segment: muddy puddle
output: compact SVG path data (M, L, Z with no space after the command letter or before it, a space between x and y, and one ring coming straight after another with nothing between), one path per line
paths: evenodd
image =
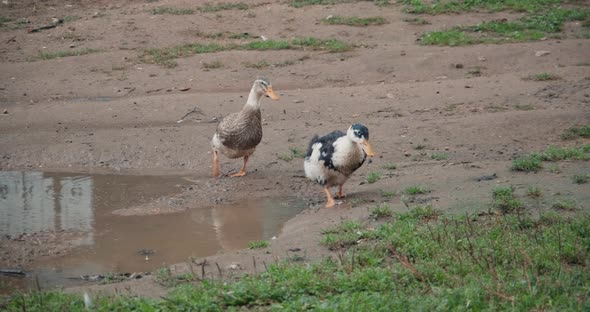
M193 185L188 178L172 176L81 175L61 173L0 171L0 236L4 239L19 237L37 233L75 233L67 238L74 247L61 254L36 258L29 267L24 267L28 278L18 278L0 275L0 287L33 287L35 277L43 288L81 284L80 275L94 275L112 272L127 273L152 271L165 265L184 262L191 257L202 257L212 255L218 252L244 249L250 241L271 238L279 234L283 224L306 207L305 202L294 198L272 198L261 200L248 199L239 202L208 207L192 207L179 213L123 216L112 212L168 198Z

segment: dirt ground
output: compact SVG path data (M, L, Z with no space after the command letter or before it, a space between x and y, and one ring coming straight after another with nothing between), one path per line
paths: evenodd
M569 146L589 143L589 139L561 140L560 135L570 126L590 124L590 66L576 66L590 61L590 40L565 37L528 43L450 47L420 46L415 39L424 31L520 15L504 13L427 16L428 25L409 25L399 5L381 8L368 1L295 9L282 2L247 1L251 8L185 15L154 15L150 12L159 5L194 9L206 1L161 0L157 1L11 1L0 8L1 16L29 21L18 29L0 28L0 170L46 170L190 176L196 187L176 195L173 206L161 208L165 212L197 206L287 194L308 199L312 207L289 222L269 249L220 254L207 258L206 275L216 277L216 261L225 272L261 271L264 264L297 255L311 261L331 252L319 245L322 230L345 219L359 219L370 223L369 210L376 203L389 202L396 211L406 210L399 195L387 200L380 191L400 191L412 184L426 185L432 192L417 199L417 203L429 203L438 209L459 213L483 210L491 201L491 190L498 185L512 185L523 195L529 186L538 186L548 194L543 201L527 205L534 210L562 196L575 198L582 209L589 209L589 186L572 184L571 176L576 173L590 173L587 162L559 162L559 170L545 170L532 174L510 172L511 159L552 145ZM345 129L356 121L368 126L377 157L357 171L344 188L349 197L333 209L320 209L324 198L320 188L304 178L301 158L286 162L278 157L289 152L289 147L305 148L312 135ZM268 77L282 98L278 101L263 100L264 138L248 165L248 174L242 178L229 178L227 174L238 170L242 162L222 158L222 178L212 179L209 141L215 130L215 118L240 110L254 80L260 76ZM299 37L335 38L356 45L352 52L336 53L307 50L259 51L229 51L179 58L175 69L141 62L143 49L168 47L183 43L237 41L233 39L209 39L197 37L198 32L247 33L272 39L288 39ZM148 278L136 281L82 288L97 291L126 290L137 295L160 296L167 291ZM385 25L364 27L322 25L318 20L329 15L382 16L389 22ZM54 51L98 49L99 53L46 60L36 59L40 51ZM553 81L531 81L522 77L547 71L562 77ZM35 248L36 244L21 245L4 241L1 246L6 257L19 248ZM26 30L50 24L53 16L67 21L55 28L30 33ZM259 69L248 68L243 64L260 62L292 64ZM380 172L383 179L371 184L365 182L368 172ZM191 114L181 123L178 119L197 106L204 114ZM446 153L447 160L431 160L432 153ZM221 61L223 68L205 68L203 64ZM190 267L183 263L173 267L179 272L186 272ZM398 165L394 171L382 168L389 162ZM495 179L478 181L478 177L495 174ZM29 258L52 252L28 252ZM123 213L141 213L141 209L131 209ZM536 57L536 51L550 51L545 55ZM571 24L566 31L575 31L577 25Z

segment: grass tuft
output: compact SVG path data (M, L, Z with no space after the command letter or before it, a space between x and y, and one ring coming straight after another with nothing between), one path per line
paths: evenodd
M248 10L249 8L248 4L240 2L238 3L224 3L210 4L206 4L200 7L199 6L199 11L207 13L216 12L227 10Z
M513 191L514 191L512 187L498 187L493 190L493 207L505 214L513 213L517 213L521 212L524 208L523 203L514 197Z
M152 14L156 15L161 14L182 15L190 15L195 13L195 11L191 9L162 6L157 6L159 7L155 7L152 11Z
M371 172L367 174L366 181L370 184L374 183L380 180L382 176L382 174L378 172Z
M407 187L404 192L409 195L413 195L424 194L428 193L431 191L429 189L423 186L417 185L413 185L408 187Z
M277 157L280 159L288 162L290 161L297 158L305 158L305 152L301 149L297 147L293 146L289 146L289 153L287 154L282 154Z
M394 214L391 208L388 204L384 203L382 204L377 206L372 209L370 215L375 219L380 219L390 217Z
M535 172L539 170L543 167L541 159L536 155L528 155L530 156L521 157L514 160L510 169L514 171L533 172Z
M222 62L218 61L214 61L209 63L208 62L204 62L202 63L202 67L205 69L216 69L223 68L224 66Z
M562 78L554 74L546 72L544 72L542 73L536 74L525 77L524 80L543 81L545 81L558 80Z
M588 174L577 174L572 177L573 182L577 184L584 184L588 183L589 178Z
M383 165L383 169L389 170L393 170L397 169L397 165L393 163L389 162L390 163L387 163Z
M442 160L447 160L449 158L448 154L444 153L435 153L437 152L433 153L430 156L431 159L439 161Z
M248 249L257 249L266 248L270 246L270 243L267 241L263 240L260 240L256 241L252 241L247 244Z

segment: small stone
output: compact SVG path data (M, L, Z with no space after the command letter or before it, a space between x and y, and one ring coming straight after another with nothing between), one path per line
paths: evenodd
M486 57L480 56L476 58L480 61L485 61L488 59L484 58Z
M460 64L455 64L455 68L460 69L464 67L464 65L459 63Z
M305 101L303 100L294 100L294 103L302 103Z
M535 56L539 57L550 54L550 51L542 50L537 51L535 52Z
M408 157L412 155L411 154L409 151L404 151L404 156Z
M8 110L6 108L2 110L4 111L1 113L5 114L8 114Z

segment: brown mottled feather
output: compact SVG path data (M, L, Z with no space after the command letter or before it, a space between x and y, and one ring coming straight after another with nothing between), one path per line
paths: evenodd
M218 124L217 131L218 136L225 147L237 150L246 150L254 148L260 143L262 136L261 113L259 109L254 109L246 106L242 111L228 115Z

